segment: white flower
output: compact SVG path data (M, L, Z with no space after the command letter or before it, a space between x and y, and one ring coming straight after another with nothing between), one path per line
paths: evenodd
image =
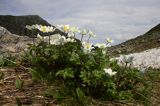
M67 38L64 36L59 35L61 34L54 34L56 35L51 35L50 38L50 44L57 45L63 45L64 43L71 42L76 42L75 39L71 38ZM48 36L46 39L48 40Z
M58 29L59 28L62 28L64 26L62 25L57 24Z
M54 28L51 26L47 26L37 25L36 28L42 32L44 33L53 32L54 32L56 28Z
M69 25L64 25L63 27L63 31L66 32L68 32L70 27Z
M62 41L60 41L60 40L62 36L59 34L53 34L55 35L51 35L50 38L50 44L56 45L60 45Z
M36 29L40 28L42 25L41 25L36 24L31 26L35 29Z
M75 37L74 36L74 33L70 33L72 32L68 33L68 35L67 36L71 38Z
M86 42L82 42L82 45L85 53L87 53L91 52L91 50L95 47L92 47L92 44Z
M28 25L24 26L29 30L32 30L32 27Z
M26 28L30 30L37 29L44 33L45 33L48 32L46 33L50 32L54 32L56 28L54 28L51 26L44 26L36 24L34 25L30 25L32 26L26 25Z
M106 41L109 43L113 43L115 41L109 38L106 38Z
M37 28L39 29L39 30L44 33L47 32L47 27L46 26L42 26Z
M37 24L35 25L30 25L32 26L29 25L24 26L29 30L37 29L36 25L37 26Z
M37 34L37 38L40 38L38 39L43 40L43 37L39 34Z
M79 32L79 28L77 27L70 27L69 31L73 33L75 33Z
M55 28L54 28L51 26L52 27L48 26L48 32L53 32L57 29Z
M67 42L75 42L75 39L71 38L67 38L66 41Z
M56 40L61 38L61 35L59 34L53 34L55 35L50 35L50 40Z
M63 39L63 43L62 43L62 39L61 38L63 37L59 34L53 34L55 35L50 35L50 44L54 45L58 45L65 43L64 42L64 41ZM44 38L44 42L49 42L49 36L45 36Z
M102 53L105 54L106 54L106 50L102 50Z
M68 25L57 25L60 29L66 33L68 33L70 28L70 26Z
M50 37L47 36L43 37L44 42L49 42L49 38Z
M59 40L59 43L63 45L65 42L66 44L66 37L62 36L61 36Z
M50 43L52 45L60 45L60 44L59 40L51 40Z
M83 29L81 31L82 36L83 35L87 35L88 31L89 30Z
M102 49L107 47L108 46L104 43L97 43L95 46L99 47L97 48L102 48Z
M117 72L113 72L111 68L106 69L106 67L104 70L106 74L109 74L111 76L115 75Z
M87 33L91 36L89 37L96 37L96 35L91 31L90 31Z
M141 71L139 72L145 73L147 69L147 67L143 67L141 66L137 68Z

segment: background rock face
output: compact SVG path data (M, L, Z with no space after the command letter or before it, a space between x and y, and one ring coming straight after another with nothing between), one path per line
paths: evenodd
M10 54L13 55L17 55L27 48L27 44L30 43L32 43L32 38L30 38L26 36L21 36L13 34L12 34L6 29L2 27L0 27L0 54L5 56L6 55Z
M18 16L4 15L0 15L0 26L4 27L5 28L13 34L19 35L22 36L29 36L29 37L34 35L38 32L38 33L42 33L40 31L30 31L24 27L27 25L31 25L38 24L48 26L53 26L50 24L45 20L39 16L37 15L32 15ZM53 31L53 34L57 34L58 33L62 35L66 35L63 32L57 29L56 29L54 33ZM54 25L53 27L55 27Z
M129 40L118 45L112 46L113 47L109 48L109 51L110 55L115 56L117 56L119 54L127 54L131 53L140 52L150 49L160 47L160 24L154 27L143 35L137 37Z

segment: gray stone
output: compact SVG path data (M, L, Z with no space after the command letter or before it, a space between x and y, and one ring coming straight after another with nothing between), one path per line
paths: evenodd
M0 36L5 35L3 34L9 33L10 35L10 32L4 28L0 26Z
M12 34L6 29L2 27L0 27L0 54L5 56L8 55L18 55L24 51L27 47L28 42L29 43L32 43L32 38L30 38L26 36L21 36L13 34Z

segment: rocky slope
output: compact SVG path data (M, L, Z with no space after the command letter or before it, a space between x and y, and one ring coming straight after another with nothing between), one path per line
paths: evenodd
M113 56L118 56L120 54L127 54L131 53L140 52L150 49L158 47L160 47L160 24L156 26L143 35L137 37L133 39L131 39L118 45L112 46L114 47L109 48L109 50L108 50L110 55Z

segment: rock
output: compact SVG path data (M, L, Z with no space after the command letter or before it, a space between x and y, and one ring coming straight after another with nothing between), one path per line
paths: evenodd
M13 34L12 34L6 29L2 27L0 27L0 54L4 55L2 56L11 55L18 55L24 51L27 47L28 42L29 43L32 43L32 38L30 38L26 36L21 36Z
M160 47L151 49L138 53L134 53L126 55L123 55L127 58L132 57L134 57L132 63L133 63L132 66L139 69L143 68L147 68L151 67L157 69L159 69L160 67ZM118 62L121 66L121 64L124 60L124 57L122 56L114 58L119 61Z
M4 28L0 26L0 37L5 34L7 33L11 34L9 31Z

